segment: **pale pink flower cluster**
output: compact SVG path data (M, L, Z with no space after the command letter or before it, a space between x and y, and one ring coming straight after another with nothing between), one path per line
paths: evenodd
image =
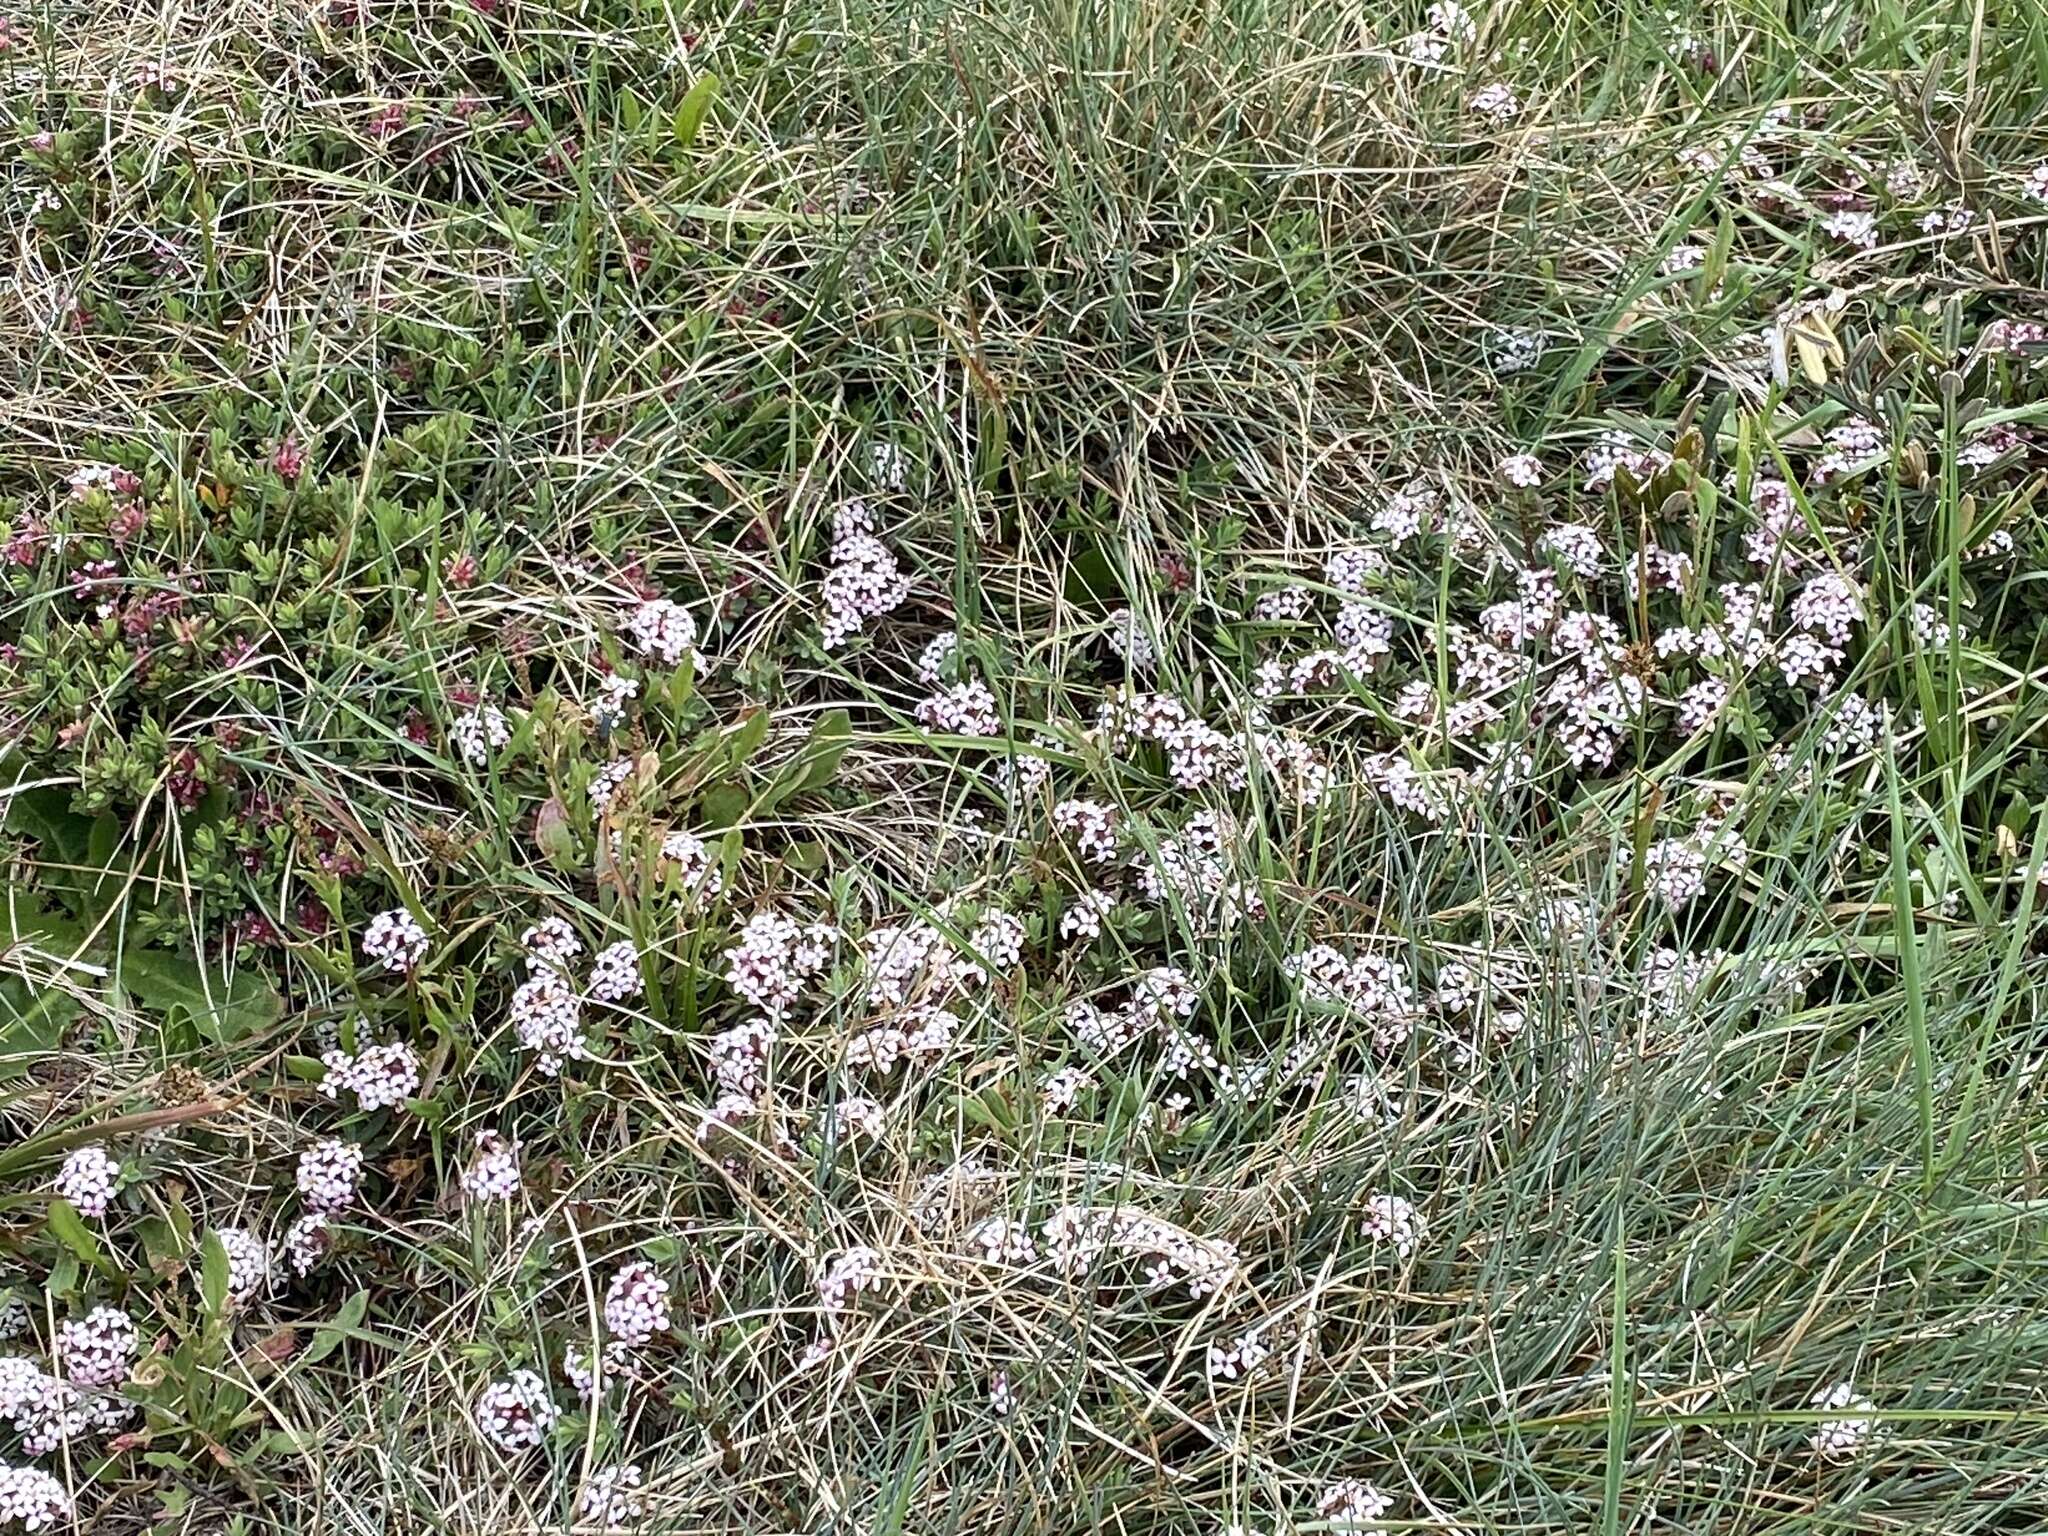
M594 1001L618 1005L642 994L643 986L638 948L632 940L620 940L595 953L586 986L587 995Z
M851 1310L861 1294L879 1289L884 1279L883 1256L873 1247L856 1246L839 1254L821 1270L818 1282L819 1303L832 1321Z
M326 1071L319 1088L324 1096L332 1100L345 1090L354 1096L361 1111L368 1112L400 1106L417 1093L421 1082L418 1058L410 1046L403 1042L395 1042L366 1046L353 1055L338 1048L324 1052L321 1059Z
M364 953L393 973L402 974L412 972L425 959L429 945L427 934L410 912L402 907L377 914L370 922L361 941Z
M668 667L678 666L686 657L697 659L698 626L694 618L685 607L667 599L651 599L640 601L626 618L625 632L638 652Z
M578 1497L577 1521L608 1529L637 1526L645 1514L645 1500L642 1492L643 1472L637 1463L596 1468L589 1475Z
M1415 1206L1399 1195L1379 1194L1370 1197L1365 1203L1361 1223L1363 1233L1374 1242L1389 1246L1403 1259L1411 1256L1423 1233L1423 1222Z
M100 1143L90 1143L72 1151L62 1164L53 1185L54 1193L71 1204L81 1215L96 1219L104 1215L115 1195L120 1165Z
M357 1197L364 1157L361 1148L338 1139L325 1139L301 1154L297 1164L296 1186L307 1207L315 1212L332 1213L350 1206Z
M1157 1288L1184 1283L1191 1298L1199 1300L1224 1288L1237 1278L1241 1263L1236 1246L1222 1239L1202 1238L1136 1207L1067 1205L1054 1210L1040 1226L1040 1248L1056 1272L1068 1278L1079 1278L1111 1260L1135 1265L1146 1286Z
M1211 1380L1233 1381L1254 1374L1265 1364L1271 1352L1254 1329L1227 1344L1210 1343L1206 1350L1206 1372Z
M77 1388L99 1388L116 1386L126 1379L141 1349L136 1326L126 1313L112 1307L100 1305L81 1318L66 1321L58 1328L54 1353L63 1378Z
M1395 1051L1409 1038L1419 1011L1408 969L1398 961L1371 954L1349 956L1328 943L1317 943L1284 959L1282 973L1293 982L1304 1002L1320 1008L1342 1012L1369 1025L1375 1046L1383 1055Z
M310 1210L299 1216L287 1229L281 1243L288 1264L295 1275L303 1278L325 1258L332 1246L332 1217L324 1210Z
M670 1328L669 1284L652 1265L644 1262L632 1262L621 1267L614 1275L608 1287L603 1313L606 1326L613 1339L632 1347L642 1346Z
M803 924L779 912L761 911L750 918L726 953L726 981L763 1019L773 1025L786 1020L799 1003L806 987L829 968L839 934L828 924Z
M583 1031L581 997L564 973L544 963L535 965L529 977L515 989L510 1006L510 1021L521 1047L535 1055L535 1066L544 1076L556 1076L567 1061L587 1057L588 1043Z
M268 1290L274 1281L273 1257L268 1244L255 1233L240 1227L216 1228L216 1234L227 1257L229 1269L227 1291L228 1300L236 1304L245 1304Z
M53 1532L70 1525L72 1518L72 1501L63 1483L42 1469L30 1466L17 1467L0 1464L0 1527L18 1526L25 1533Z
M674 867L677 881L686 895L698 901L709 902L723 891L723 875L719 852L702 838L685 830L673 830L665 836L661 846L661 857Z
M486 1386L476 1400L472 1414L479 1430L488 1441L507 1453L516 1454L541 1446L560 1415L544 1380L532 1370L521 1368Z
M1520 114L1522 105L1519 97L1505 82L1495 81L1480 88L1470 99L1470 108L1475 114L1498 124L1506 123Z
M1108 806L1092 800L1073 799L1059 802L1052 810L1052 826L1058 834L1072 843L1085 861L1105 863L1115 859L1117 851L1116 813Z
M479 1131L473 1144L471 1158L460 1173L460 1186L465 1197L472 1202L509 1201L517 1196L522 1186L519 1143L494 1131Z
M918 703L915 710L916 721L929 731L975 737L994 737L1002 734L1003 724L995 697L986 684L977 677L944 688Z

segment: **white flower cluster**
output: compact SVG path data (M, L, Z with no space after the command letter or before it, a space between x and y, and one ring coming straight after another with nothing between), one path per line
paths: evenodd
M1083 859L1095 863L1106 863L1115 859L1118 847L1115 812L1109 807L1093 800L1069 799L1054 805L1051 815L1053 828L1062 837L1072 842Z
M1316 1509L1319 1516L1334 1528L1346 1529L1373 1525L1382 1521L1392 1506L1391 1499L1370 1482L1358 1479L1343 1479L1326 1487L1317 1500Z
M326 1210L308 1210L292 1222L285 1232L281 1244L287 1263L295 1275L303 1278L325 1258L332 1246L332 1217Z
M581 998L567 976L551 967L539 966L515 989L510 1006L511 1021L520 1046L536 1055L536 1067L545 1076L556 1076L567 1061L586 1057L589 1045L583 1032Z
M55 1343L55 1355L62 1377L75 1387L94 1388L115 1386L126 1379L140 1350L137 1328L127 1314L115 1308L101 1305L82 1318L69 1320L59 1326Z
M54 1193L71 1204L81 1215L96 1219L104 1215L114 1197L119 1173L119 1164L100 1143L91 1143L73 1150L62 1164L53 1185Z
M1827 1459L1839 1461L1853 1458L1864 1446L1876 1429L1875 1406L1869 1398L1857 1394L1850 1383L1839 1383L1816 1394L1811 1401L1815 1408L1854 1416L1819 1421L1812 1432L1811 1445L1816 1452Z
M45 1372L32 1361L21 1357L0 1357L0 1420L5 1420L20 1438L21 1448L28 1456L45 1456L90 1434L116 1430L133 1418L137 1405L107 1393L78 1386ZM124 1379L132 1365L133 1345L129 1345L129 1359L114 1380ZM105 1360L96 1355L88 1357L87 1369L108 1366Z
M1381 1194L1368 1197L1364 1206L1361 1227L1366 1236L1375 1242L1392 1246L1403 1260L1412 1254L1423 1233L1423 1223L1415 1206L1400 1196Z
M608 1529L636 1526L643 1518L646 1503L642 1493L643 1471L636 1463L593 1469L580 1494L577 1506L577 1520Z
M1281 970L1296 986L1305 1003L1346 1012L1372 1027L1375 1049L1388 1055L1405 1043L1412 1031L1417 1011L1415 993L1407 968L1398 961L1370 954L1348 957L1330 944L1320 943L1286 958Z
M273 1259L269 1245L254 1233L241 1227L217 1228L217 1234L227 1258L229 1267L227 1294L230 1303L245 1304L270 1288L274 1278Z
M507 1378L489 1383L480 1394L474 1406L474 1420L484 1437L503 1451L515 1454L540 1446L559 1416L544 1379L529 1369L515 1369Z
M853 1036L846 1048L846 1060L849 1067L864 1068L886 1075L900 1061L923 1067L941 1058L952 1045L958 1020L937 1004L921 1003L900 1010L884 1022L873 1025Z
M50 1474L37 1467L17 1467L0 1464L0 1528L17 1525L25 1534L52 1531L71 1523L72 1503L64 1485Z
M473 1202L508 1201L516 1197L522 1186L519 1143L490 1130L482 1130L475 1138L470 1159L458 1177L464 1197Z
M678 883L685 894L694 899L707 902L721 893L724 885L719 853L701 837L684 830L674 830L665 836L661 846L661 858L674 866Z
M651 1264L634 1262L622 1266L614 1275L609 1285L604 1306L605 1325L614 1339L631 1347L644 1345L671 1327L668 1297L669 1285Z
M1041 1226L1040 1237L1044 1255L1058 1273L1071 1278L1090 1272L1108 1258L1136 1264L1148 1286L1159 1287L1185 1282L1189 1296L1197 1301L1225 1287L1236 1278L1241 1264L1235 1246L1225 1240L1200 1238L1171 1223L1129 1206L1099 1207L1071 1205L1056 1208Z
M1270 1352L1255 1329L1239 1337L1227 1345L1212 1342L1206 1347L1206 1374L1212 1380L1232 1381L1256 1373L1269 1357Z
M607 673L600 679L596 694L589 706L591 720L600 733L610 733L623 724L627 718L630 701L638 695L639 685L637 680L619 673Z
M320 1085L322 1095L335 1100L343 1090L355 1095L359 1109L368 1112L400 1106L417 1093L421 1082L419 1063L413 1049L402 1041L368 1046L353 1055L337 1048L323 1053L321 1060L327 1071Z
M1505 123L1518 116L1521 110L1521 102L1515 91L1504 82L1494 81L1480 88L1470 99L1470 108L1475 114L1488 119L1497 124Z
M565 1348L562 1360L563 1373L580 1400L586 1403L595 1403L616 1385L639 1382L638 1357L632 1347L620 1341L610 1341L600 1349L580 1350L573 1345Z
M912 580L899 566L896 556L877 538L874 514L865 502L855 499L842 504L835 517L831 553L831 567L823 581L822 643L828 651L837 648L864 628L868 621L889 614L907 598Z
M297 1165L296 1186L308 1209L316 1212L331 1213L344 1209L356 1200L364 1158L361 1148L339 1139L330 1138L321 1141L300 1155Z
M698 635L697 622L685 607L665 599L652 599L639 602L627 618L624 630L638 652L670 668L679 665L685 657L695 657Z
M362 948L367 955L393 973L410 973L425 959L429 945L427 933L405 908L396 908L378 914L370 921L362 940Z
M510 724L504 712L495 705L485 702L453 718L449 728L450 738L465 761L478 768L486 765L495 751L509 743L511 736Z
M1088 998L1070 1001L1063 1016L1065 1024L1085 1047L1106 1057L1120 1054L1155 1037L1166 1042L1161 1066L1171 1077L1185 1077L1198 1065L1214 1069L1219 1065L1212 1047L1183 1027L1200 1006L1200 994L1186 973L1175 966L1154 967L1131 978L1127 1000L1113 1008L1105 1008Z
M945 688L921 701L915 708L916 721L928 731L982 738L1002 735L1003 723L995 697L986 684L978 678L972 678Z
M837 1255L821 1272L818 1283L819 1302L832 1322L851 1309L862 1293L878 1289L883 1281L883 1262L881 1254L872 1247L856 1246Z
M1158 661L1157 651L1136 615L1127 607L1119 607L1107 616L1108 628L1106 638L1110 647L1132 672L1148 673L1156 669Z
M640 995L643 989L637 946L631 940L621 940L595 953L586 987L588 995L594 1001L611 1004L623 1003Z

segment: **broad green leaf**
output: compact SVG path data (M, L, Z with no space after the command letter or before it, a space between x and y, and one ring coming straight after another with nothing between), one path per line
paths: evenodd
M127 955L121 970L121 981L145 1007L166 1015L179 1006L187 1011L202 1036L218 1044L232 1043L272 1024L282 1015L282 1003L269 981L254 970L243 969L225 977L208 972L192 957L156 950L138 950Z

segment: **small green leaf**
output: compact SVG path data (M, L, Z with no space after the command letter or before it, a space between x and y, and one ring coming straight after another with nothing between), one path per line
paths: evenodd
M318 1329L309 1345L299 1358L299 1365L309 1365L326 1357L359 1328L367 1312L369 1297L366 1289L357 1289L341 1306L330 1323Z
M52 1234L85 1263L106 1273L120 1274L119 1267L108 1258L95 1235L87 1228L74 1206L66 1200L59 1198L51 1201L48 1209L47 1224Z
M224 1245L217 1231L209 1228L202 1238L201 1300L206 1316L216 1321L224 1315L230 1283L230 1262Z
M715 75L707 74L696 81L673 114L672 129L678 148L688 150L697 138L708 110L719 89L719 81Z

